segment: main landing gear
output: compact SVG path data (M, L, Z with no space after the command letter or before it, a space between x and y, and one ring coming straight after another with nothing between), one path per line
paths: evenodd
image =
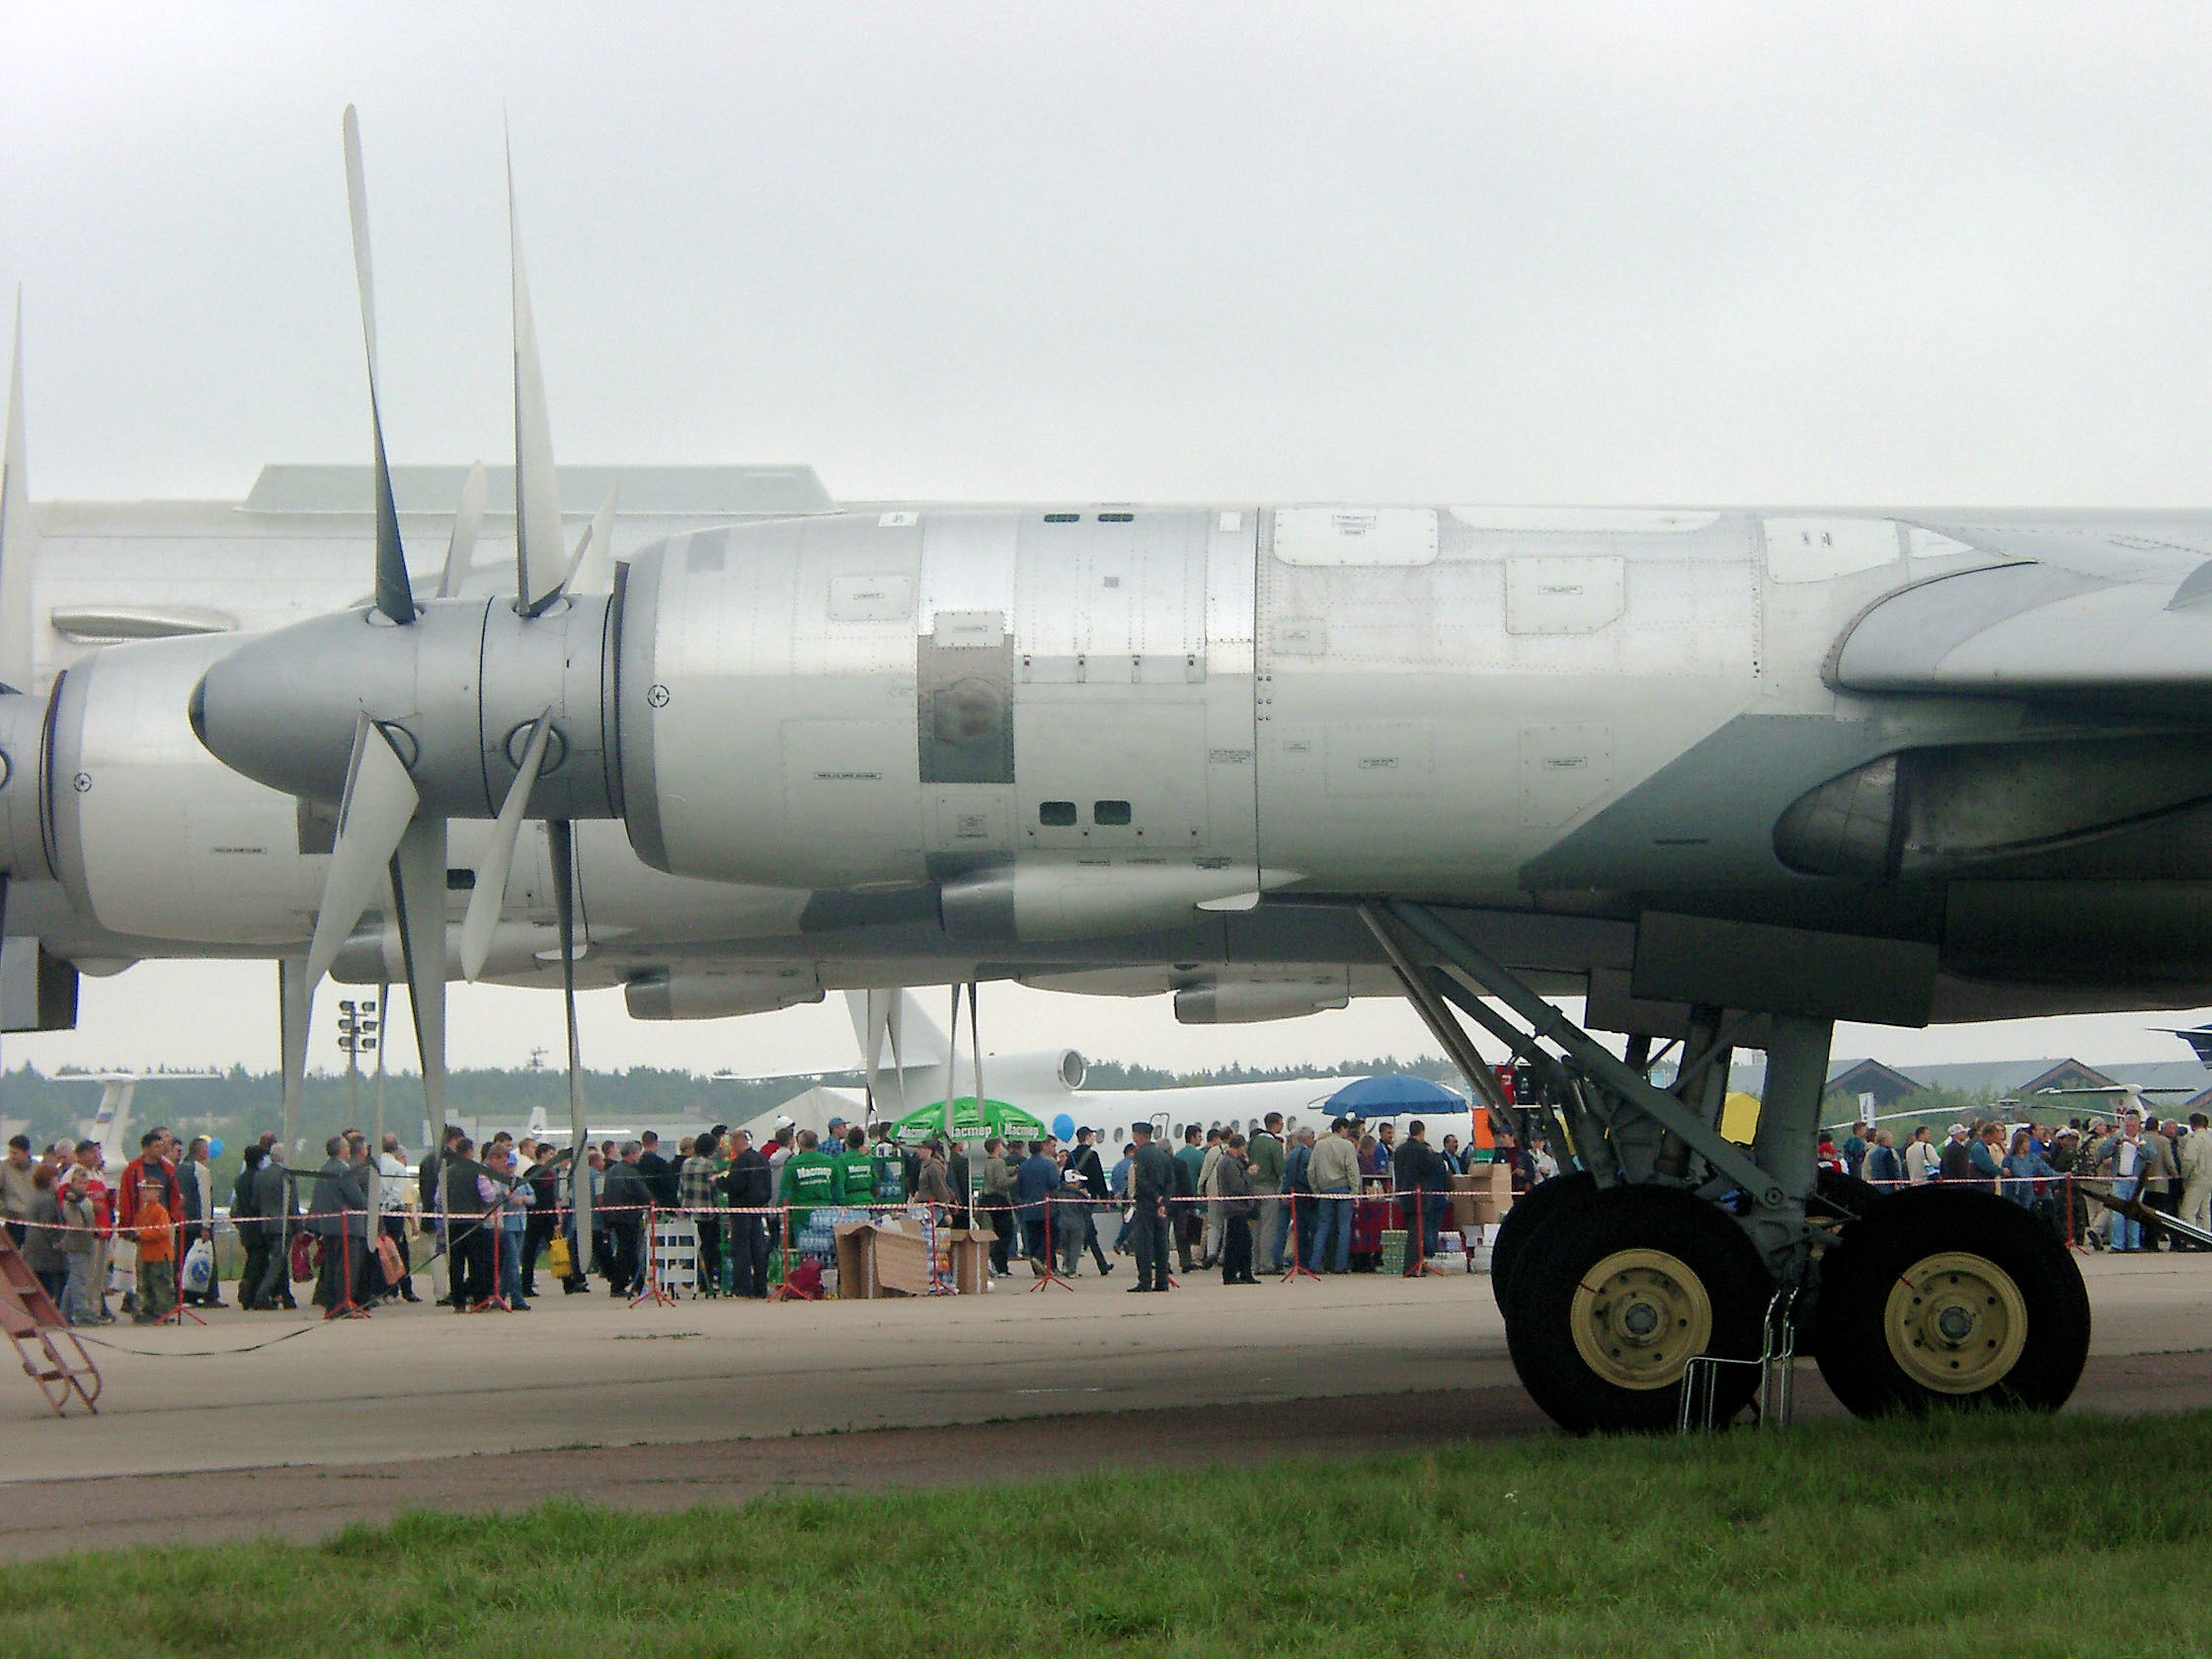
M2022 1210L1987 1193L1926 1187L1887 1197L1868 1184L1817 1169L1813 1151L1832 1030L1830 1021L1780 1013L1729 1021L1720 1009L1696 1009L1673 1090L1649 1082L1641 1040L1624 1062L1573 1024L1433 908L1392 900L1362 910L1417 1009L1491 1106L1506 1105L1457 1016L1479 1023L1537 1072L1545 1128L1578 1167L1537 1187L1510 1210L1492 1248L1492 1281L1516 1370L1533 1398L1573 1433L1673 1430L1681 1420L1686 1370L1699 1356L1743 1363L1707 1367L1714 1422L1730 1421L1759 1394L1770 1309L1789 1308L1799 1348L1814 1352L1828 1386L1855 1413L1869 1416L1966 1403L2053 1409L2070 1396L2086 1361L2090 1330L2088 1296L2072 1258ZM1737 1037L1755 1037L1769 1057L1757 1137L1748 1150L1718 1134L1731 1049Z

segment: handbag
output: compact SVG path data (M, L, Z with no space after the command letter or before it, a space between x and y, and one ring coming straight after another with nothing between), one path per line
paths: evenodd
M204 1237L194 1242L187 1251L181 1267L181 1283L184 1291L197 1295L205 1293L211 1288L214 1278L214 1258L211 1245Z
M381 1231L377 1234L375 1246L377 1259L386 1289L397 1288L408 1278L408 1270L402 1259L396 1242L390 1234Z
M289 1246L289 1274L293 1283L304 1283L315 1277L315 1237L303 1230L292 1234Z

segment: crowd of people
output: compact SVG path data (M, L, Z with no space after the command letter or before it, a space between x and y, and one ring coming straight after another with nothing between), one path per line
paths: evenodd
M141 1137L140 1153L112 1175L101 1144L91 1139L54 1142L35 1157L28 1136L13 1136L0 1165L0 1218L32 1272L71 1324L114 1323L109 1279L118 1239L127 1244L133 1272L121 1310L140 1324L168 1318L177 1304L222 1305L210 1273L204 1284L181 1285L180 1262L193 1243L212 1238L216 1205L205 1137L184 1142L158 1126Z
M597 1277L612 1297L637 1297L649 1284L649 1219L655 1211L683 1211L696 1229L698 1294L767 1298L783 1251L818 1209L924 1207L942 1224L988 1234L988 1272L1079 1275L1086 1258L1101 1277L1134 1256L1138 1292L1169 1289L1171 1273L1219 1272L1225 1285L1249 1285L1294 1263L1335 1274L1378 1264L1379 1209L1421 1238L1415 1254L1434 1251L1452 1177L1470 1163L1453 1135L1432 1148L1422 1126L1350 1120L1288 1134L1278 1113L1250 1133L1188 1125L1171 1150L1147 1122L1111 1155L1095 1128L1017 1142L993 1136L977 1152L933 1139L903 1146L888 1132L833 1120L822 1136L783 1120L757 1145L746 1130L718 1126L666 1151L656 1134L586 1147L592 1217L589 1240L578 1240L569 1147L501 1132L479 1146L456 1125L413 1173L394 1135L373 1150L359 1129L330 1136L315 1169L288 1168L274 1130L244 1149L227 1208L242 1250L236 1304L247 1310L298 1307L293 1286L313 1282L309 1304L341 1318L391 1301L419 1302L413 1257L421 1246L447 1257L446 1304L460 1310L528 1310L549 1257L565 1294L583 1293ZM12 1237L71 1323L112 1322L110 1260L131 1261L120 1312L145 1323L172 1316L175 1304L224 1306L220 1280L187 1276L189 1252L213 1240L216 1204L207 1143L155 1127L142 1136L140 1154L111 1179L98 1142L58 1143L34 1158L28 1138L16 1136L0 1168L0 1202Z
M2157 1248L2162 1240L2175 1250L2204 1247L2142 1218L2141 1210L2167 1215L2199 1229L2212 1229L2212 1141L2206 1113L2163 1120L2131 1104L2110 1120L2096 1116L2064 1124L2007 1124L1991 1119L1955 1122L1939 1144L1925 1124L1909 1132L1901 1146L1889 1129L1852 1129L1840 1143L1824 1131L1819 1151L1824 1166L1889 1189L1940 1182L1978 1185L2043 1217L2063 1238L2125 1253Z
M822 1136L781 1119L764 1139L719 1125L665 1151L657 1134L586 1147L592 1216L589 1240L578 1240L569 1147L500 1132L480 1146L456 1126L409 1180L405 1149L388 1134L374 1152L358 1129L329 1137L317 1169L287 1168L273 1130L246 1148L227 1206L243 1251L237 1305L249 1310L296 1307L293 1285L313 1280L311 1304L337 1318L391 1301L418 1302L413 1254L422 1243L449 1259L444 1302L459 1310L528 1310L548 1256L565 1294L588 1291L595 1275L615 1298L642 1295L649 1286L649 1220L656 1211L683 1211L696 1230L698 1294L766 1299L784 1253L816 1211L921 1206L941 1224L988 1234L988 1272L1079 1277L1087 1260L1103 1278L1134 1257L1134 1294L1170 1289L1174 1273L1215 1272L1233 1287L1294 1267L1330 1275L1378 1267L1384 1228L1404 1229L1408 1274L1436 1251L1455 1177L1493 1157L1510 1163L1519 1190L1558 1172L1540 1135L1473 1150L1449 1134L1432 1146L1424 1124L1347 1118L1288 1132L1276 1112L1250 1131L1187 1124L1171 1139L1144 1122L1110 1154L1095 1128L1016 1142L993 1136L977 1152L933 1139L911 1146L835 1119ZM2212 1226L2212 1139L2204 1113L2163 1122L2132 1105L2113 1117L2059 1124L1953 1123L1940 1143L1923 1126L1899 1140L1885 1127L1821 1135L1822 1165L1886 1189L1940 1182L1981 1186L2043 1217L2063 1238L2116 1251L2201 1247L2157 1225L2157 1215ZM111 1263L128 1260L119 1313L150 1324L195 1306L224 1306L220 1281L190 1258L213 1238L217 1204L205 1138L183 1141L160 1125L141 1136L139 1154L112 1176L97 1141L56 1142L39 1153L18 1134L0 1163L0 1219L65 1318L81 1325L114 1322Z

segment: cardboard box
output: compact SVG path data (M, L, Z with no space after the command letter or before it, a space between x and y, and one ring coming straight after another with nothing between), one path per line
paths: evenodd
M919 1233L880 1227L875 1230L874 1251L876 1296L925 1296L931 1288L929 1246Z
M876 1285L875 1226L866 1221L839 1224L835 1229L835 1244L839 1300L866 1300L881 1294Z
M982 1295L988 1280L988 1257L994 1234L988 1229L956 1229L939 1230L939 1245L947 1252L949 1276L956 1295Z

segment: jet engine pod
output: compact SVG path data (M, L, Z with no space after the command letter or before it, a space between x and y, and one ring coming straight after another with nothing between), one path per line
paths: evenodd
M1120 936L1189 925L1200 908L1236 908L1257 895L1252 867L1213 860L1176 862L1154 856L1125 860L1089 855L1063 859L1027 859L959 877L942 885L940 903L943 924L950 937L964 943L1031 942ZM1262 872L1258 886L1276 886L1293 877Z
M650 970L626 982L625 998L630 1016L641 1021L711 1019L765 1012L824 1000L825 991L813 965L763 964L729 969L683 968Z

